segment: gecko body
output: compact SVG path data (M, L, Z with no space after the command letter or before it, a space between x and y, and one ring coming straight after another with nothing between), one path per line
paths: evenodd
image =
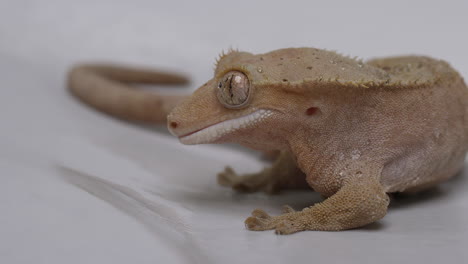
M309 187L327 197L324 201L298 211L286 206L283 215L272 216L257 208L245 222L249 230L264 230L273 229L279 234L288 234L305 230L342 230L364 226L380 219L386 214L389 201L388 192L415 192L429 188L452 177L462 168L468 147L468 90L461 76L444 61L421 56L406 56L376 59L365 62L342 56L333 52L311 48L288 48L257 55L245 52L232 51L220 58L216 67L214 77L195 91L191 96L170 104L172 110L167 117L168 129L184 144L224 143L232 142L263 151L280 151L273 165L256 174L238 175L229 167L217 176L219 183L241 191L256 191L275 192L282 189ZM89 93L102 88L90 88L85 91L83 83L92 70L85 74L80 77L72 71L69 87L86 102L95 97ZM161 107L142 111L146 116L161 115ZM96 106L103 106L100 102L94 100ZM122 109L121 113L128 113L129 109ZM137 100L133 100L133 105L139 105ZM109 106L115 103L106 101ZM107 106L100 109L106 112Z

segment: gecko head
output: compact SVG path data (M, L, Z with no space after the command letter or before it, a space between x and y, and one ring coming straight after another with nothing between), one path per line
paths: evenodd
M191 96L176 107L168 116L168 127L171 133L179 138L182 143L187 144L222 143L229 142L238 143L255 149L276 149L287 141L284 135L300 127L301 118L296 115L299 111L301 115L315 113L315 108L302 109L304 104L300 103L305 100L303 93L289 89L284 89L286 85L282 79L278 83L275 79L275 69L266 66L265 61L271 54L255 55L244 52L231 51L230 53L221 57L217 63L214 77L195 91Z

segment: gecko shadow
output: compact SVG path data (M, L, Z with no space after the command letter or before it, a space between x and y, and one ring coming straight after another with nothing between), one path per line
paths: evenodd
M229 208L234 204L244 207L249 206L252 210L256 208L261 208L270 211L274 214L279 214L282 206L286 204L298 210L311 206L316 203L323 201L323 197L319 194L315 192L301 190L297 191L292 190L284 191L278 194L270 195L262 193L239 193L231 190L227 190L222 193L218 191L212 192L207 192L183 194L185 199L196 200L208 207L222 204ZM389 206L389 210L396 210L416 206L420 206L425 203L429 203L438 200L447 200L452 199L455 194L462 191L467 188L468 183L467 174L468 170L466 168L446 182L442 183L435 187L421 192L407 194L405 193L398 193L390 194L391 202ZM383 230L388 226L384 221L378 221L356 229L346 230L349 231L369 231L371 232Z
M163 197L152 197L153 199L147 198L139 191L111 181L77 170L60 165L56 167L60 174L63 180L72 185L109 204L122 213L134 219L138 222L157 239L161 239L178 251L180 256L186 259L187 263L213 263L206 253L200 246L190 227L187 217L180 208L174 208L167 205Z
M464 168L453 177L447 181L439 184L429 189L415 193L396 193L390 194L391 198L391 202L389 208L390 210L416 206L429 202L442 199L447 200L452 198L457 193L462 191L468 187L468 178L467 180L468 168Z

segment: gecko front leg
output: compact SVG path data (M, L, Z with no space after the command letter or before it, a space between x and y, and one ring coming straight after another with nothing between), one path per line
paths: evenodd
M378 220L382 218L386 213L389 202L389 198L380 182L375 175L355 175L346 179L341 189L324 201L297 212L287 206L284 214L277 216L271 216L262 210L257 209L252 212L252 216L246 219L245 224L249 230L264 230L275 229L277 234L291 234L299 231L310 230L336 231L360 227Z
M269 194L276 193L283 189L308 188L308 185L305 179L305 175L297 166L290 153L283 151L278 156L276 160L271 167L268 167L257 173L241 175L236 174L230 167L226 167L225 171L218 174L218 183L223 186L231 187L235 190L241 192L251 192L262 191Z

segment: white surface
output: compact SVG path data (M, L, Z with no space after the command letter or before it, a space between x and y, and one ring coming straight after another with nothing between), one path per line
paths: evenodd
M65 92L64 77L68 66L79 61L104 60L181 70L194 76L193 89L211 77L214 58L223 49L233 47L257 53L290 46L311 46L338 50L343 53L368 57L411 53L426 54L447 60L466 77L468 73L467 47L468 1L372 1L312 2L234 1L223 3L219 1L44 1L2 0L0 4L0 132L0 263L261 263L352 263L461 263L468 260L468 186L467 173L441 186L437 191L396 201L383 221L366 228L342 232L303 232L289 236L275 236L272 231L250 232L244 229L243 222L253 208L260 207L277 214L281 205L289 204L298 209L321 199L311 192L292 193L271 197L261 194L239 195L217 185L214 175L228 164L243 172L260 169L261 165L253 154L223 146L183 146L162 129L148 129L109 118L79 104Z

